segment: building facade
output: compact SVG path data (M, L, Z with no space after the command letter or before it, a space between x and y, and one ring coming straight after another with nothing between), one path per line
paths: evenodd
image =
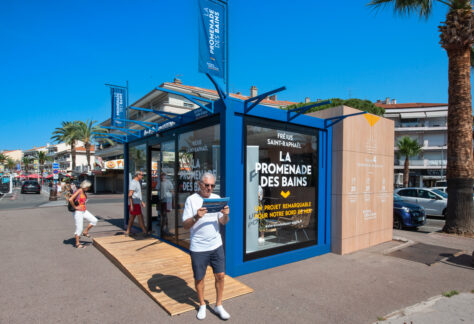
M388 98L383 102L377 102L376 105L385 109L384 117L395 121L395 139L394 148L395 152L394 169L394 184L397 188L403 185L403 175L405 156L401 156L398 151L397 143L402 137L407 136L417 141L421 147L421 151L418 155L409 158L409 186L432 187L438 182L445 180L446 175L447 153L447 125L448 105L441 103L411 103L397 104L395 100L390 101Z

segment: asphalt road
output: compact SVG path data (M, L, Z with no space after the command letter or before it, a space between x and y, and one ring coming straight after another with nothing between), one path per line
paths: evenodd
M445 220L441 218L431 217L433 218L427 218L426 224L425 225L418 228L418 232L427 233L435 232L440 231L443 227L445 223Z
M20 209L24 209L37 208L50 203L49 198L49 188L44 189L40 194L30 194L32 193L23 194L20 192L20 188L15 188L12 194L7 194L1 197L0 198L0 210ZM123 199L122 195L118 194L109 194L101 195L89 194L88 199L88 204L117 203L121 203ZM59 206L64 200L64 205L65 207L65 202L64 198L59 198L51 205Z
M49 196L47 193L43 192L40 194L26 193L28 194L21 194L20 189L16 187L12 194L7 194L3 195L0 199L0 210L17 209L34 208L49 201Z

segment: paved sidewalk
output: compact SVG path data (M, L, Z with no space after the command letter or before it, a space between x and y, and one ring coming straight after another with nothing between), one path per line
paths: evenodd
M401 324L410 323L423 324L446 323L474 323L474 293L463 293L452 297L436 296L431 298L426 301L414 305L385 316L385 320L377 321L376 324Z
M168 315L104 256L91 245L81 251L73 247L73 235L74 225L71 213L67 212L64 206L44 208L0 211L1 264L0 323L127 323L131 322L148 323L184 323L197 322L193 311L174 317ZM421 263L385 255L385 251L403 243L392 241L345 256L330 253L325 255L239 277L240 280L254 289L254 293L226 301L224 305L231 315L233 323L341 323L375 323L377 319L451 290L468 293L474 288L474 268L446 261L438 262L431 266ZM92 213L99 217L99 225L91 231L92 236L112 235L120 231L122 207L121 203L96 203L89 206ZM474 250L474 240L446 236L437 233L427 234L413 232L395 231L396 236L408 235L410 240L468 251ZM208 312L205 323L222 323L215 315ZM436 303L434 307L445 313L460 312L454 308L443 309L443 304Z

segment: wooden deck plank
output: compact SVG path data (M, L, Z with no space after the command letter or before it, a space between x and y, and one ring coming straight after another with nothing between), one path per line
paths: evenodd
M187 253L171 245L152 238L136 239L119 235L94 238L94 245L105 255L122 271L156 302L170 315L177 315L197 308L199 303L195 289L190 257ZM253 289L226 275L225 281L224 300L253 292ZM212 268L207 269L205 283L205 298L210 303L215 303L216 298Z

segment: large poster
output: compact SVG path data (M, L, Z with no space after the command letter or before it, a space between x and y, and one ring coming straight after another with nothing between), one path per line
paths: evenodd
M246 231L246 255L267 250L266 255L279 253L279 250L297 248L303 244L316 244L317 213L317 135L309 134L282 129L265 127L254 125L247 125L246 132L246 217L245 221Z
M226 47L225 49L226 39L226 8L227 4L223 1L217 0L198 0L199 14L198 22L199 38L199 71L203 73L207 73L224 79L225 75Z
M125 122L122 120L126 119L126 88L111 87L111 122L112 126L123 127L125 126ZM121 120L116 120L120 118Z

